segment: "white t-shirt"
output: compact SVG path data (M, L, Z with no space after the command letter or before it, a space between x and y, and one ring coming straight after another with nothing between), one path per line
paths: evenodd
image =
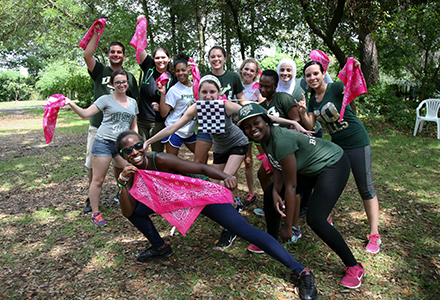
M258 101L259 100L260 92L258 88L256 89L252 89L252 87L257 81L252 82L254 83L248 84L242 84L244 85L244 89L243 92L246 100Z
M195 101L193 91L193 87L188 87L184 85L180 82L177 82L174 86L170 88L166 94L165 103L171 106L173 110L170 113L167 117L165 121L165 126L168 126L174 123L181 118L186 111ZM191 137L194 133L194 129L197 121L193 119L175 133L182 138L187 138Z

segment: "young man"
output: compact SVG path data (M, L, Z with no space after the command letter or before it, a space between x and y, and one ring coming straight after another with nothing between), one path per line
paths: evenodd
M99 36L100 25L98 24L94 29L93 35L85 49L83 55L85 61L90 75L94 82L94 100L97 100L100 96L112 93L113 88L110 84L110 77L112 72L117 69L123 69L122 65L125 58L125 47L119 42L113 42L109 45L107 54L110 65L106 66L96 60L94 57L95 46ZM91 151L97 130L102 121L102 112L100 112L90 118L90 123L88 131L86 159L85 165L89 170L89 185L92 178L92 158ZM127 71L129 84L127 95L138 100L139 92L136 80L132 74ZM89 198L87 198L83 213L91 213L92 211ZM122 169L114 162L114 173L116 180L122 170ZM115 199L116 201L120 195L118 194Z

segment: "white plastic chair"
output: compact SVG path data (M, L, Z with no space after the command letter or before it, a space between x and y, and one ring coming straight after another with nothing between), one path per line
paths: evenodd
M440 138L440 119L438 115L439 110L440 106L440 99L426 99L421 102L417 108L417 115L414 132L414 137L417 133L418 129L420 133L421 132L423 127L424 121L430 121L437 122L437 136L439 140ZM420 109L424 106L422 105L426 105L426 115L424 116L420 116Z

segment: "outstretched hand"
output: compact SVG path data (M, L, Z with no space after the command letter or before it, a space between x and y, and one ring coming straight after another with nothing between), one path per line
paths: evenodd
M143 147L144 151L148 151L148 149L150 145L150 143L148 141L148 140L144 142Z
M126 178L128 178L133 174L137 172L137 168L135 166L131 165L127 165L127 167L126 165L120 174L121 175Z
M295 102L297 106L300 113L301 114L307 113L307 106L305 96L306 95L302 94L302 100L298 102L298 100L297 102L295 98Z
M223 180L224 184L224 186L230 190L234 190L237 186L237 178L234 176L230 176Z
M65 102L64 106L68 105L73 102L72 101L70 98L65 97Z

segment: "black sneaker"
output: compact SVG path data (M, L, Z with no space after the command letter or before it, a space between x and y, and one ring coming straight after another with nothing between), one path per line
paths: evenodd
M300 274L298 280L299 293L300 299L305 300L314 300L318 298L318 294L317 289L315 283L315 277L312 272L308 269L306 267L305 271Z
M230 232L226 229L224 229L219 240L216 244L217 247L222 248L227 248L232 245L233 241L236 239L236 235Z
M155 248L151 247L149 248L145 251L137 255L136 257L139 262L150 262L160 258L164 258L172 256L174 254L170 245L167 241L166 244L165 242L166 246L165 248Z
M92 213L92 209L90 204L90 200L89 197L88 197L85 202L85 206L83 210L84 215L85 214L89 214Z

